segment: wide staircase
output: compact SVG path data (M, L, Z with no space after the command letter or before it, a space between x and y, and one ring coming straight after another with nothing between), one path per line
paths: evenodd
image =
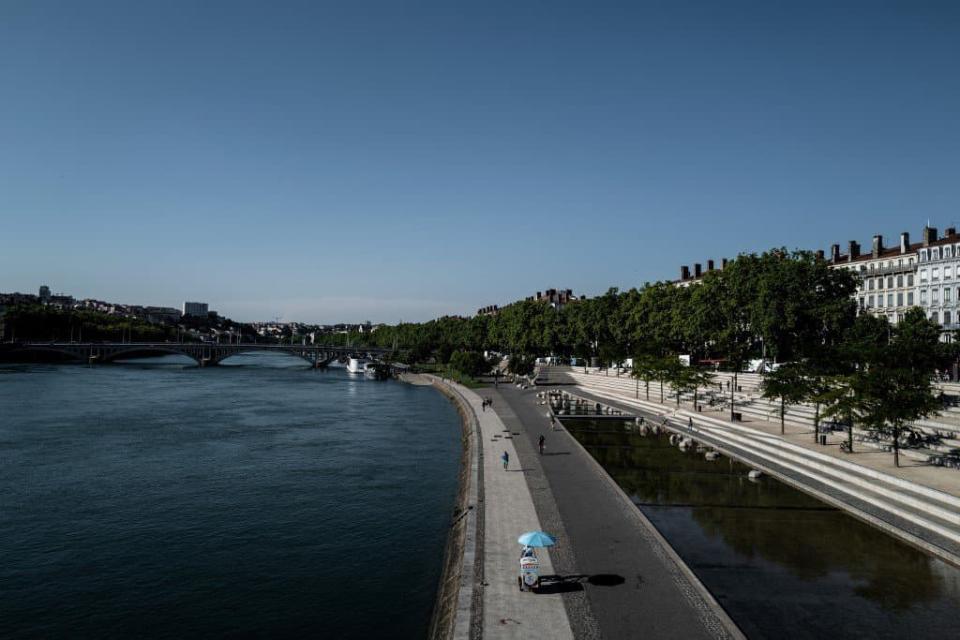
M960 490L949 493L832 455L822 454L812 442L813 407L791 406L788 417L792 424L808 425L812 441L804 446L774 433L692 410L692 393L682 395L680 408L676 407L676 396L667 384L663 390L664 404L659 404L661 389L659 383L651 382L648 403L646 385L624 374L579 368L552 367L547 379L559 381L565 377L577 386L570 391L617 407L639 412L704 445L715 448L797 486L955 564L960 565ZM759 397L760 375L739 373L734 394L737 411L766 422L779 422L779 405ZM706 407L728 408L730 374L719 374L711 390L698 392L698 401ZM957 419L960 414L953 412L946 417L927 421L919 427L956 436L945 421ZM956 474L948 469L929 469L940 474Z
M917 420L907 425L916 434L912 440L901 438L900 455L909 460L941 466L960 467L960 383L940 383L947 402L939 415ZM746 418L778 423L780 419L780 404L776 399L763 398L761 388L762 374L741 373L736 375L736 389L734 393L735 411ZM646 383L632 378L625 371L618 375L612 370L562 368L564 372L579 382L586 381L596 388L604 388L623 395L636 396L639 388L639 398L646 399ZM697 390L698 403L709 409L725 409L729 407L731 386L734 382L733 373L717 372L710 386ZM808 404L786 405L784 419L787 424L809 429L812 433L816 416L816 407ZM892 451L892 442L887 435L855 426L853 430L854 442L860 446L885 451ZM820 432L827 432L847 429L832 421L820 418ZM677 394L667 383L663 388L664 404L675 404ZM661 396L661 385L653 380L650 384L650 399L657 402ZM693 403L694 393L681 393L681 403ZM560 375L560 367L555 367L555 375Z

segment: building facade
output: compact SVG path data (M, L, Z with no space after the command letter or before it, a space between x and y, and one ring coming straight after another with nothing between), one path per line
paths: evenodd
M870 252L862 252L858 242L849 241L847 254L841 254L839 243L831 246L830 267L852 270L858 277L859 281L855 296L859 311L885 317L894 325L901 320L908 309L919 304L916 287L918 262L917 251L923 243L911 244L909 234L905 232L900 234L900 243L893 247L885 247L882 235L874 235ZM924 239L929 237L926 229Z
M548 289L542 292L538 290L535 295L526 298L527 301L545 302L555 309L559 309L568 304L574 302L578 301L583 298L574 295L572 289L565 289L561 290L555 289Z
M960 297L960 239L955 228L947 228L943 238L937 238L936 229L929 229L929 233L918 253L917 295L919 304L931 320L940 324L946 330L955 330L960 328L960 318L958 318L958 297Z
M182 316L199 316L203 317L208 315L208 303L194 302L188 302L184 301L182 308Z

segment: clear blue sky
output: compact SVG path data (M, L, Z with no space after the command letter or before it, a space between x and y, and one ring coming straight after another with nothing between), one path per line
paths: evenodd
M960 7L956 2L511 2L61 2L0 0L0 291L34 291L42 283L77 296L133 303L173 305L197 299L238 320L283 319L321 322L421 320L513 300L554 285L592 294L677 276L679 265L777 246L816 248L908 230L916 237L927 220L941 228L960 222Z

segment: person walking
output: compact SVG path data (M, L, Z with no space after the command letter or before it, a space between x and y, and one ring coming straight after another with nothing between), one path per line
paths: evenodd
M541 434L539 437L538 444L539 452L541 455L544 453L545 445L545 436Z
M502 463L503 461L503 466L504 470L508 470L509 460L509 455L507 451L504 451L501 457Z
M486 399L483 399L481 404L482 406L482 411L485 412L487 404L487 403Z

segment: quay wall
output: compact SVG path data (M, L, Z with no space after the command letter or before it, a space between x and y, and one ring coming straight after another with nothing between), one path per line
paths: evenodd
M435 389L447 397L460 413L462 429L461 438L462 446L458 489L445 551L442 571L428 633L429 640L466 640L479 636L482 602L480 588L483 566L483 508L482 449L477 441L479 427L478 419L467 401L456 391L434 376L418 376L419 380L406 380L415 384L423 384L427 379Z

